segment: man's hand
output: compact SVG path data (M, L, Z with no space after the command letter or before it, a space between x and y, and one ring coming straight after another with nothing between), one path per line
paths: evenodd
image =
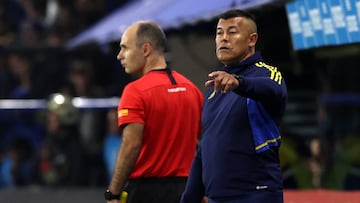
M211 78L209 80L205 82L205 86L208 87L214 86L214 90L215 94L219 89L222 93L227 93L228 91L236 89L240 84L239 85L239 80L232 75L226 72L222 71L214 71L207 76Z

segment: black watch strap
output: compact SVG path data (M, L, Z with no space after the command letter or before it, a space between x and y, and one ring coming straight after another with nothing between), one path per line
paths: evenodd
M239 86L242 85L243 81L243 76L235 74L231 74L232 76L236 78L239 82Z
M112 194L112 192L108 189L107 189L104 194L105 200L109 201L112 200L116 199L120 199L120 194Z
M243 86L243 77L242 75L232 74L231 75L237 79L239 83L239 86L232 91L236 92L234 93L241 94L241 88L242 90L241 86Z
M236 74L230 74L237 79L237 81L238 79L240 83L242 79L242 77Z

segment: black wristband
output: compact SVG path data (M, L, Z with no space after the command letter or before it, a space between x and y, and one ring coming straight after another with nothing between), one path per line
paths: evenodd
M242 83L243 78L240 76L235 74L231 74L232 76L236 78L239 82L239 87Z
M244 78L243 80L243 77L240 75L232 74L232 76L236 78L238 80L239 84L237 88L233 90L235 93L241 95L241 92Z
M114 199L118 199L119 201L120 197L120 194L112 194L110 190L108 189L107 189L104 194L105 200L109 201Z

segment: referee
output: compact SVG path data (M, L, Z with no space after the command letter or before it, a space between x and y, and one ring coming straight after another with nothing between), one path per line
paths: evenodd
M165 35L161 28L153 22L139 21L128 27L123 34L120 43L120 49L117 58L125 69L126 73L139 76L137 80L130 83L124 89L118 108L118 124L122 130L122 143L118 152L112 178L109 186L105 193L105 198L108 203L115 203L120 202L120 194L124 194L121 202L125 202L124 199L127 195L127 203L178 203L185 186L195 152L197 140L201 130L200 121L203 96L199 89L188 79L168 67L164 56L165 44Z

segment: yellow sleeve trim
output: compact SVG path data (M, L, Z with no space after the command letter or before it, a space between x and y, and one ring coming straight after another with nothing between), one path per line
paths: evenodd
M279 137L270 140L266 140L263 144L256 146L255 150L257 151L258 150L266 146L270 143L274 143L280 140L281 140L281 136L277 136Z

